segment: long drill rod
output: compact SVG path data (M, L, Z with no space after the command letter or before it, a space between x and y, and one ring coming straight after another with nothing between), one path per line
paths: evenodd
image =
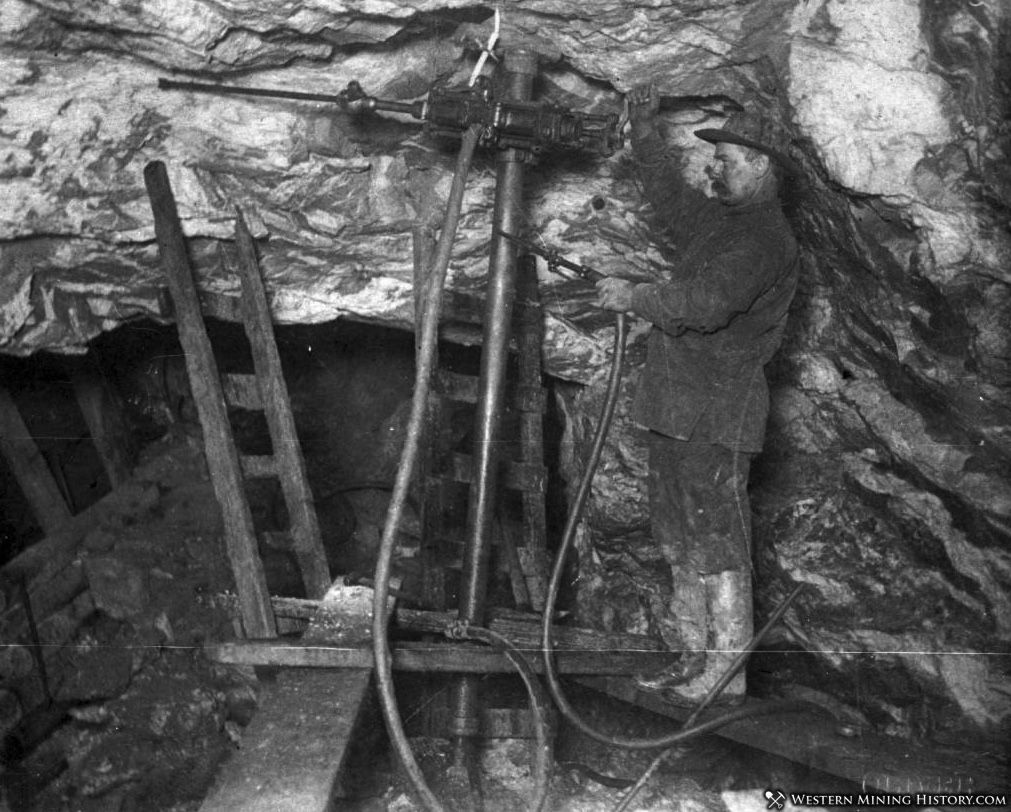
M351 102L360 102L365 109L408 114L420 119L424 117L425 103L421 101L411 102L401 102L378 99L364 94L356 83L351 83L347 89L339 94L327 94L264 88L254 88L220 84L180 81L163 78L159 78L158 85L160 89L199 92L221 95L238 95L258 97L277 98L337 104L346 108Z

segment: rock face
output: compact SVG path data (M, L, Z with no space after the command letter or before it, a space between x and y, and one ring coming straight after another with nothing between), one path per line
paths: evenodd
M791 212L805 261L786 346L770 368L774 399L767 448L753 475L759 609L766 612L797 580L811 585L790 616L788 642L811 654L790 678L831 690L883 727L911 735L999 729L1011 720L1006 658L1011 648L1011 331L1011 173L1008 169L1011 23L1005 2L927 0L689 0L680 3L518 0L503 11L501 45L535 47L543 56L538 98L587 112L620 112L622 91L651 79L667 99L663 111L670 139L692 143L691 129L718 121L735 104L761 104L793 129L796 156L808 173ZM464 82L491 27L492 7L460 2L221 2L80 4L50 0L0 0L0 174L0 352L82 352L93 336L141 316L167 321L142 170L150 159L166 161L202 286L234 294L231 240L235 204L244 210L257 237L277 321L317 323L348 316L406 327L412 322L412 226L438 224L452 175L453 143L429 140L408 116L352 116L338 106L158 90L162 77L337 94L353 78L379 97L413 101L434 81ZM649 242L627 156L546 155L528 172L526 214L530 227L566 254L605 270L661 273L660 251ZM620 412L581 536L582 603L604 624L642 627L665 574L646 536L643 442ZM611 337L607 321L591 314L588 292L544 270L545 361L566 412L571 476L596 416ZM449 282L456 291L479 294L487 265L494 166L480 157L470 180ZM632 336L627 390L634 384L645 330L638 324ZM708 149L700 144L688 172L700 184Z

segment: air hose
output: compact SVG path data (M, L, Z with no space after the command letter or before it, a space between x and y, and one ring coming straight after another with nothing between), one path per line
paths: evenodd
M393 687L391 653L387 641L388 629L387 604L393 552L422 438L437 345L443 287L451 256L451 251L461 212L466 180L481 131L478 126L471 126L463 135L444 220L424 296L422 332L411 410L401 459L389 504L374 575L373 617L372 628L374 663L379 699L387 729L402 766L420 801L431 812L442 812L442 806L428 786L411 750L399 712Z
M394 548L420 446L434 366L443 288L462 205L466 179L481 132L481 127L471 126L464 134L458 157L444 221L424 295L422 331L411 410L401 459L389 504L374 575L373 619L372 626L374 665L379 699L387 730L407 777L424 807L431 812L442 812L442 805L428 786L410 747L396 701L392 675L392 660L388 642L387 602L390 592L389 583ZM551 752L547 706L536 676L522 655L509 641L490 630L454 624L446 629L446 636L478 640L501 650L518 669L530 696L537 738L536 779L531 810L541 810L546 799L550 776Z

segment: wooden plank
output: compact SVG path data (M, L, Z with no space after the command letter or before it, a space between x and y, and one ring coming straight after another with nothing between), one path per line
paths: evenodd
M455 402L475 404L477 399L479 377L441 369L436 373L435 389L440 396ZM506 400L520 411L542 413L545 407L545 398L539 380L535 386L521 385L510 386Z
M622 651L664 651L662 645L651 637L570 627L555 624L552 629L552 640L557 650L575 649L599 652ZM539 648L541 640L541 627L535 616L529 621L496 616L492 614L488 626L493 631L502 635L521 648ZM456 613L431 612L401 608L396 610L394 617L397 627L404 630L439 633L455 620Z
M205 655L213 661L227 664L326 669L371 668L373 664L372 646L358 645L351 646L283 640L261 640L212 644L205 647ZM393 670L412 672L473 674L515 673L515 669L506 656L489 647L475 644L397 642L391 646ZM679 655L664 651L607 651L568 649L556 653L557 668L560 673L578 675L628 675L662 668L672 664ZM519 648L526 655L532 669L543 674L542 650L538 647Z
M71 513L42 455L24 423L13 399L5 388L0 387L0 450L19 485L39 525L46 534L52 533L71 518Z
M115 489L127 481L136 457L135 449L131 442L120 400L96 366L86 359L82 365L75 365L71 378L77 401L109 481L111 488Z
M273 456L269 455L250 455L240 454L239 459L241 473L244 478L265 478L278 476L279 472L277 459Z
M569 674L626 675L663 668L679 656L667 651L650 637L560 626L555 624L553 632L559 672ZM314 641L309 633L301 640L244 641L210 645L204 650L210 659L234 664L324 668L372 667L372 648L361 644L335 644L333 635ZM489 647L470 644L396 642L391 649L393 668L401 671L447 673L514 673L515 669L504 656ZM330 602L325 613L320 610L321 602L291 598L272 598L278 615L289 617L313 617L316 627L325 624L342 633L344 640L367 639L369 631L364 620L371 612L355 594L369 595L372 591L365 587L342 587L342 599ZM489 628L504 636L526 654L536 672L542 672L540 627L535 616L514 613L504 616L492 610ZM393 613L394 628L440 635L456 617L456 612L433 612L400 608Z
M504 522L500 516L493 526L493 539L505 564L505 568L509 575L514 601L517 607L531 608L532 603L525 576L517 549L516 538L522 531L512 522Z
M250 344L282 490L288 511L294 551L307 595L314 598L325 594L331 583L330 574L304 460L298 438L274 333L271 314L254 244L241 212L237 208L236 233L243 293L244 325Z
M520 391L536 391L541 397L536 407L530 402L526 402L520 413L520 452L522 462L527 465L544 465L543 415L544 403L541 356L544 333L543 318L538 287L535 257L526 255L520 258L517 280L517 331L519 352L518 373ZM521 493L523 516L523 543L518 549L518 557L526 578L533 608L541 610L546 599L549 576L549 558L547 554L547 539L545 488L534 490L525 490Z
M546 409L546 396L538 375L538 383L533 385L526 385L520 384L514 387L513 401L518 411L524 414L534 414L539 424Z
M479 378L475 376L452 372L441 368L436 374L435 389L440 396L452 401L464 403L475 404L477 400Z
M716 735L852 781L866 791L875 790L891 793L993 791L1007 786L1007 765L999 763L997 756L973 753L933 745L923 746L902 739L865 732L855 736L840 736L839 722L813 705L810 711L776 715L765 715L728 724L714 731ZM609 677L583 677L576 680L581 685L683 723L691 710L672 706L656 696L638 691L631 681ZM744 707L757 707L768 700L749 698Z
M251 410L263 410L263 403L256 375L232 373L227 373L222 376L222 384L226 402L231 406Z
M235 580L245 633L252 637L272 637L276 635L276 627L256 540L252 518L243 489L241 468L228 417L219 375L205 327L184 237L165 167L159 160L147 164L144 171L145 183L150 198L161 262L167 277L180 339L184 351L189 380L203 432L208 467L217 499L221 508L227 549Z
M371 669L367 666L340 670L285 668L261 695L260 707L244 734L240 750L225 763L200 810L204 812L324 812L333 808L335 788L363 706L369 692ZM366 650L371 621L372 591L362 587L347 587L334 583L319 603L317 614L306 633L307 643L320 648L350 646ZM339 615L347 622L335 625L334 618ZM264 645L275 646L282 641L262 641Z
M608 632L556 624L552 627L552 640L557 650L584 650L596 652L665 652L663 645L649 636L615 632ZM532 614L505 611L492 607L489 611L488 627L493 631L504 636L522 649L540 649L541 629L539 618ZM440 635L458 618L455 611L442 612L397 608L393 613L392 626L401 631ZM314 600L274 596L271 600L275 613L281 617L309 620L317 616L321 602ZM219 595L212 598L213 604L230 611L234 606L234 595ZM346 620L337 621L346 624Z
M429 608L441 610L447 607L445 555L443 551L445 534L442 527L447 513L447 482L441 478L431 476L432 466L432 452L430 439L426 431L422 438L425 445L424 452L419 452L418 467L416 473L417 481L421 483L423 498L420 505L419 522L421 529L418 556L421 573L420 582L421 604ZM427 425L434 425L430 420Z
M371 672L366 669L327 671L316 669L284 670L261 694L260 708L243 734L241 749L223 767L214 785L200 808L201 812L323 812L332 808L336 779L344 765L350 741L369 687Z
M546 487L547 472L543 464L518 462L514 461L503 461L501 471L501 484L505 487L515 490L526 491L543 491ZM452 468L448 475L451 480L466 484L471 482L473 475L473 456L462 452L455 452L450 459Z
M445 495L442 481L431 479L434 452L432 427L438 425L438 413L442 406L441 397L432 393L426 406L427 415L421 430L415 472L415 481L420 484L422 495L418 509L418 519L421 530L418 553L421 599L424 606L443 610L446 606L446 571L443 563L441 529L444 515ZM412 228L415 349L416 365L420 365L427 297L426 289L436 245L433 229L421 222ZM432 350L431 366L438 376L438 340Z
M229 295L216 292L200 290L198 294L201 312L205 316L232 323L241 323L243 319L242 301L239 295Z

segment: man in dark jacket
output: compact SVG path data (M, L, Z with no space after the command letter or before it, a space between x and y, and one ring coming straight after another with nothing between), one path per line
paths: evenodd
M752 113L734 113L720 129L698 130L695 135L716 145L713 164L708 170L714 199L685 183L677 155L673 156L657 129L658 97L650 86L629 93L633 148L645 193L674 260L666 281L639 285L613 277L598 282L598 304L608 310L627 311L654 324L648 339L647 358L633 406L632 417L649 430L651 527L653 534L672 570L673 592L666 616L654 618L668 647L686 652L675 669L638 678L643 688L661 691L672 703L698 703L752 636L750 513L746 491L750 460L762 447L769 401L764 368L780 343L798 275L798 248L778 201L783 175L799 173L772 123ZM743 672L724 691L725 699L743 699L746 690Z

